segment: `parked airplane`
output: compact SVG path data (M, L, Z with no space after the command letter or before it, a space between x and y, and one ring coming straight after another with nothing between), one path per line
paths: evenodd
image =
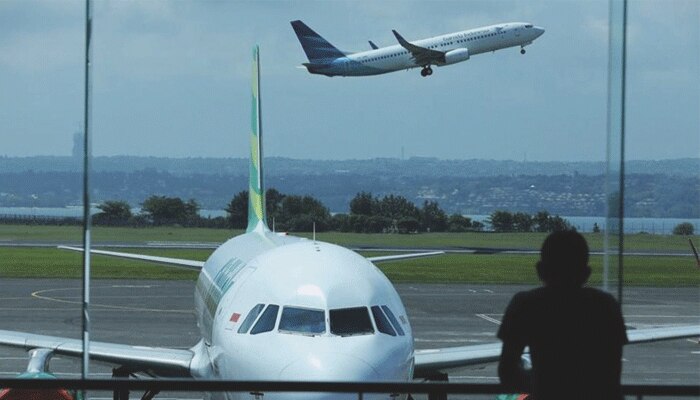
M421 75L425 77L432 74L432 65L441 66L449 65L467 60L474 55L506 48L519 46L521 54L525 54L525 47L544 33L544 29L530 23L514 22L494 25L437 36L412 42L405 40L396 30L392 31L400 45L379 48L371 41L369 41L372 50L353 53L342 52L310 28L300 20L290 22L310 62L303 64L310 73L330 76L362 76L383 74L400 70L421 67Z
M263 177L259 51L256 46L253 51L252 112L248 221L247 233L230 239L213 252L206 262L109 251L91 250L95 254L133 259L201 270L195 290L195 308L201 340L190 349L156 348L90 341L89 354L91 359L117 366L120 377L139 372L158 377L191 377L197 379L317 381L405 381L436 376L451 368L498 361L502 344L496 343L427 350L415 350L411 326L401 299L390 282L373 263L442 254L442 251L366 258L345 248L324 242L279 234L271 231L266 224ZM0 330L0 344L31 350L29 366L23 377L46 377L50 358L55 354L80 358L83 353L81 340ZM632 330L627 333L631 342L700 336L700 326ZM265 399L345 398L335 393L265 393ZM206 393L210 398L249 399L258 398L249 393ZM27 398L5 391L0 391L1 400ZM365 394L365 398L395 399L391 394ZM68 399L63 391L54 395Z

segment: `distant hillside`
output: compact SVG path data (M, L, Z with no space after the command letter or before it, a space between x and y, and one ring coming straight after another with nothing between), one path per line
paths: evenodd
M360 191L368 191L376 195L399 194L420 205L426 200L436 200L445 211L466 214L488 214L498 209L532 213L542 210L569 216L599 216L605 213L604 162L524 162L484 160L440 160L427 158L327 161L269 158L266 171L267 185L289 194L313 194L334 212L347 212L350 200ZM93 202L120 198L136 206L149 196L154 194L196 199L203 208L223 209L236 192L247 189L248 159L210 159L200 158L178 159L135 157L97 157L94 161L94 172L92 176ZM632 161L627 164L626 214L630 217L657 217L700 218L700 158L656 161ZM81 204L82 180L77 161L69 157L32 157L28 158L0 158L0 206L19 206L56 207Z
M474 177L508 175L553 175L566 174L601 175L605 173L605 162L566 162L562 161L548 162L498 160L443 160L434 158L414 157L404 160L393 158L381 158L365 160L306 160L272 157L266 159L267 174L272 175L288 174L315 175L333 173L351 173L361 175L410 176L441 177ZM205 174L246 175L248 170L248 160L244 158L178 158L115 156L113 157L95 157L92 164L95 171L108 171L131 172L150 169L168 172L175 175ZM47 171L58 172L81 171L82 160L64 156L38 156L36 157L0 157L0 170L4 173L30 171ZM628 161L626 167L627 173L652 174L665 174L679 176L697 176L700 169L700 157L668 160L646 160Z

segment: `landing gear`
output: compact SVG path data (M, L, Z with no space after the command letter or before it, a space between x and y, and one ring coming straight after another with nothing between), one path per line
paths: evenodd
M521 48L520 53L524 55L526 52L527 51L523 48Z
M428 66L425 66L421 71L421 76L426 77L432 75L433 71L429 64Z

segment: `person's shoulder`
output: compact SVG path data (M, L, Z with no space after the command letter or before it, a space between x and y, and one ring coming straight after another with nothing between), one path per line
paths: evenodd
M617 300L613 295L609 293L595 288L588 287L584 287L581 289L585 296L585 297L600 304L603 304L607 306L610 306L618 304Z
M513 303L526 303L545 296L545 292L543 287L540 287L533 289L519 292L514 295L511 301Z
M581 290L584 294L590 297L597 298L608 301L616 301L614 296L611 294L602 290L596 288L588 287L582 287Z

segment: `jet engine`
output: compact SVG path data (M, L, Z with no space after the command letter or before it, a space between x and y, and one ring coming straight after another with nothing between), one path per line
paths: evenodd
M452 50L445 53L445 60L444 65L448 65L467 60L470 59L469 50L465 48L458 49Z
M63 389L19 389L7 388L5 389L0 389L0 400L75 400L75 394ZM34 349L30 351L30 360L26 372L19 375L18 378L31 379L55 379L55 376L51 374L48 370L49 361L52 356L52 351L48 349Z
M0 389L0 400L74 400L75 398L74 394L64 389L45 389L41 390L35 389ZM18 378L38 379L55 378L52 374L39 372L40 373L25 373L18 376Z

